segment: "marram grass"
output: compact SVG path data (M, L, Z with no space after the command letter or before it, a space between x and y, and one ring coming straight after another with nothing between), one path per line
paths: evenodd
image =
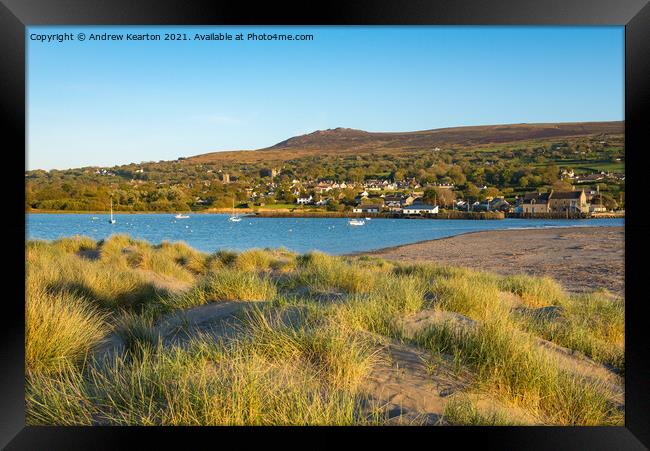
M181 243L152 244L118 234L100 242L84 237L26 242L26 395L28 424L85 425L197 425L382 424L388 421L382 403L368 395L366 379L386 356L381 354L385 340L398 340L431 352L433 357L452 356L458 369L473 374L476 380L467 390L478 390L544 424L579 425L622 424L622 414L605 385L570 374L536 345L539 336L623 371L624 301L598 292L579 296L568 294L552 279L527 276L507 276L433 264L401 264L374 258L333 257L319 252L297 255L283 249L254 249L244 252L221 251L207 255ZM158 324L169 311L196 307L215 302L239 302L246 310L234 317L234 333L220 338L207 334L191 335L183 346L165 344ZM442 416L444 424L516 424L506 410L485 408L460 394L447 402ZM413 340L405 340L400 326L406 316L431 309L455 312L475 320L465 328L449 323L434 324ZM126 351L100 357L94 351L108 336L118 337ZM551 308L553 315L538 315Z

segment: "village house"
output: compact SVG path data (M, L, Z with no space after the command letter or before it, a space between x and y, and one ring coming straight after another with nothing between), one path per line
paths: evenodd
M431 185L431 186L442 189L454 189L454 184L444 183L435 183Z
M401 195L385 195L384 198L384 204L389 211L401 211L404 204L405 197Z
M296 203L300 205L306 205L312 203L313 199L314 198L310 195L307 197L299 197L296 199Z
M381 181L377 180L369 180L364 183L364 189L367 191L380 191L384 189L384 186Z
M490 210L493 211L509 212L512 208L511 204L508 202L502 197L498 197L490 201Z
M546 213L550 213L549 203L549 199L550 193L542 193L532 192L525 194L522 200L521 207L521 212L527 214Z
M433 206L426 204L412 204L414 205L405 206L402 210L402 215L413 215L432 214L436 214L440 211L438 206Z
M353 207L353 212L356 213L378 213L382 211L383 206L379 204L364 204Z
M474 211L494 211L509 212L511 208L510 203L506 201L503 197L498 197L494 198L488 198L474 207Z
M589 212L589 206L586 200L586 196L583 190L579 191L551 191L549 204L551 212L560 212L583 213Z
M366 191L364 191L360 193L354 198L355 202L359 203L360 202L364 199L367 199L369 195L370 194Z
M597 203L593 203L589 205L589 212L594 213L606 212L608 210L607 209L604 205Z
M591 183L600 181L605 179L605 174L603 173L597 173L593 174L590 174L577 176L575 179L575 183Z
M321 182L317 184L315 189L318 193L322 194L328 192L333 189L332 185L329 183L323 182Z
M567 178L571 179L575 178L575 172L572 170L563 169L561 172L561 178Z
M548 193L526 193L521 204L521 212L533 214L542 213L562 213L566 212L573 213L585 213L589 212L589 208L584 190L578 191L556 191L552 190Z

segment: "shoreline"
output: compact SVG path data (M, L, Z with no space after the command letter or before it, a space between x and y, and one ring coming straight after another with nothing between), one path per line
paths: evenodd
M471 212L463 216L441 214L422 216L416 215L410 216L396 215L380 215L373 213L329 212L318 211L297 213L288 211L240 209L234 213L251 218L359 218L370 217L374 219L410 219L423 220L427 219L434 220L493 220L514 219L537 220L583 220L617 218L625 218L624 213L597 214L593 216L576 218L556 217L514 217L490 215L485 212ZM79 211L57 210L37 210L32 211L25 211L25 215L32 214L37 215L60 214L110 215L108 211ZM114 215L150 214L169 215L176 215L179 211L113 211ZM180 212L180 213L201 215L214 214L232 214L232 209L217 209L219 210Z
M618 296L624 297L625 264L624 260L625 226L583 226L565 227L555 227L474 231L447 237L345 255L350 257L371 256L407 263L431 263L464 267L480 270L487 270L505 275L519 274L523 273L536 276L548 276L558 281L568 291L579 293L604 288Z
M485 230L476 230L464 232L450 236L417 241L404 244L379 248L373 250L353 252L353 253L340 254L340 256L352 257L356 256L378 254L398 250L403 247L426 244L427 243L437 242L470 235L486 233L497 233L501 232L505 233L513 231L517 232L524 231L560 230L570 231L577 229L610 228L624 228L624 226L615 225L599 226L577 225L575 226L556 226L534 227L527 227L503 229ZM587 218L590 219L609 219L607 218Z

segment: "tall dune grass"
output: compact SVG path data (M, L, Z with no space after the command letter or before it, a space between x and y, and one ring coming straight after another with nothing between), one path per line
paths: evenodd
M429 290L434 296L436 309L453 311L465 315L471 318L481 320L491 316L503 316L508 314L506 306L502 303L497 285L491 281L487 281L479 274L469 274L460 276L456 275L448 278L438 278L430 285Z
M441 420L444 424L470 426L504 426L521 425L522 423L518 421L510 419L506 413L502 410L492 409L485 411L481 409L469 398L461 396L462 397L455 397L448 401L445 406L443 415Z
M313 292L336 290L342 290L347 293L366 293L370 292L377 278L379 268L371 268L346 261L342 258L332 257L320 252L312 252L301 256L298 260L299 269L296 281L306 287Z
M160 303L166 310L170 310L194 307L217 301L271 301L277 295L277 290L272 280L266 276L261 276L256 273L239 271L231 269L224 269L219 271L211 273L189 291L174 295L160 297Z
M320 321L312 322L308 321L309 315L303 314L292 322L282 315L282 310L267 312L257 309L246 316L246 327L249 337L246 342L250 349L272 360L291 361L300 361L310 366L318 374L320 379L331 386L339 388L355 388L376 361L376 354L367 338L360 336L336 321L327 320L317 317Z
M26 301L25 346L26 366L29 371L52 371L77 363L85 358L87 352L101 340L107 332L106 315L101 313L84 299L71 293L64 292L52 293L41 287L32 284L28 289L28 295Z
M557 303L558 313L554 315L546 315L536 310L522 312L518 316L522 328L565 347L579 351L598 362L610 365L622 372L624 371L624 334L625 330L624 313L624 302L619 298L615 298L604 293L597 293L578 295L565 298Z
M283 249L257 249L241 252L221 251L208 255L181 243L152 244L120 234L99 242L83 237L26 242L26 314L27 416L29 424L209 425L240 424L379 424L387 420L381 410L364 392L364 382L381 357L378 352L387 337L456 358L456 364L477 374L477 388L538 419L541 423L583 425L621 424L622 416L606 386L572 375L538 346L536 335L623 370L624 302L602 293L577 296L567 294L553 280L523 276L507 276L438 265L390 263L380 259L335 257L317 252L299 256ZM190 332L181 347L164 340L156 326L161 314L219 301L259 302L234 320L238 327L222 338ZM445 421L456 424L511 424L512 419L458 397L444 412ZM409 341L400 330L404 317L425 309L452 311L474 319L474 323L437 323ZM93 348L110 332L119 338L127 351L101 361L94 360ZM503 291L516 294L521 303L513 305Z
M419 311L424 305L425 286L419 279L409 276L399 277L392 275L387 275L377 279L367 294L358 294L350 298L346 302L334 307L336 320L355 328L392 336L401 334L397 322L406 315Z
M435 352L460 355L462 360L476 371L479 379L490 391L495 391L510 401L536 412L548 422L555 424L576 425L593 425L616 424L620 423L620 415L610 400L610 395L604 385L576 377L558 367L556 363L535 346L529 337L518 331L505 319L490 318L475 328L460 328L449 323L432 326L419 337L419 344Z
M59 369L56 373L39 371L28 371L25 390L26 412L26 424L31 425L87 426L93 425L95 421L94 417L97 411L89 386L83 373L79 368L72 366L66 366Z
M364 423L365 419L359 415L358 405L362 400L359 395L347 390L333 389L294 361L269 361L265 356L236 348L232 349L215 348L208 344L197 343L187 351L178 348L145 352L142 358L132 363L118 360L101 370L92 372L93 387L97 387L101 416L111 424L132 425L286 425L316 424L339 425Z
M523 274L504 276L500 282L500 288L518 295L526 305L534 307L540 307L548 305L556 305L568 296L558 283L549 277L534 277Z

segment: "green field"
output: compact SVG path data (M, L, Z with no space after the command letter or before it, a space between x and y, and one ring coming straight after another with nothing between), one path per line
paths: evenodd
M587 163L583 163L575 164L571 166L575 172L580 173L591 172L595 171L598 172L603 171L607 172L624 173L625 171L625 166L624 162L589 162Z

